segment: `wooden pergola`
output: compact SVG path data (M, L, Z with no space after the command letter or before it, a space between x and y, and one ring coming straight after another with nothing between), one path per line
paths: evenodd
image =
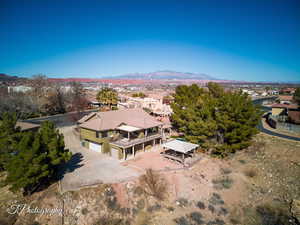
M177 161L183 164L184 164L186 158L189 157L193 157L195 153L195 151L199 146L199 145L188 142L177 140L172 140L162 145L164 150L161 154L166 158L168 159Z

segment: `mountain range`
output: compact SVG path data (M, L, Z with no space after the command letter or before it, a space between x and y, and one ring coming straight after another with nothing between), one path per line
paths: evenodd
M103 78L107 79L136 79L151 80L155 79L162 80L217 80L217 79L209 75L202 73L201 73L179 72L167 70L162 70L164 71L159 71L147 73L133 73L115 76L112 76L109 77L107 76Z

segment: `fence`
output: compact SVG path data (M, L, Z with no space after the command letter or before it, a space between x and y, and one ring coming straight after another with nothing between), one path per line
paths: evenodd
M291 123L281 122L280 123L276 117L272 116L269 115L266 120L269 125L273 128L275 129L287 131L296 133L300 133L300 125L293 124Z

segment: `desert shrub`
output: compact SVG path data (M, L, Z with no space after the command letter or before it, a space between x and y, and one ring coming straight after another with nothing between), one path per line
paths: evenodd
M143 210L145 206L145 202L144 199L140 199L137 203L137 208L141 210L142 208Z
M250 168L246 170L245 169L244 173L246 176L252 178L256 176L257 174L256 170L252 168Z
M137 216L135 225L146 225L150 224L151 221L151 217L148 213L141 211Z
M197 212L192 212L189 217L190 217L190 219L198 225L203 224L204 224L204 221L202 219L203 217L201 213Z
M246 161L242 159L238 161L242 164L246 164Z
M120 208L119 212L123 215L127 215L130 214L130 208Z
M117 204L117 200L116 197L109 197L111 198L107 198L105 201L107 208L111 210L118 210L120 208L118 202Z
M167 207L167 210L170 212L174 212L175 210L175 208L171 206Z
M240 224L240 221L234 218L232 218L231 217L230 222L235 225L236 224Z
M175 223L178 225L191 225L188 220L188 219L182 216L183 217L181 217L174 219Z
M220 205L218 204L223 205L224 203L224 202L219 194L215 193L213 193L209 200L209 202L213 205Z
M150 212L152 212L157 211L161 209L161 205L157 204L155 204L155 205L148 207L147 211Z
M294 224L290 222L294 221L293 220L286 212L282 210L282 208L272 206L268 205L264 204L266 205L257 206L256 208L256 212L260 218L262 224L265 225L277 225L290 224Z
M189 203L187 199L185 198L180 198L176 201L177 203L180 207L184 207L188 206L188 202Z
M226 175L230 174L232 171L228 168L221 168L220 170L221 174Z
M167 192L167 184L165 180L162 176L155 172L151 169L147 169L145 174L140 177L139 181L144 192L145 193L158 199L158 200L162 200L164 199Z
M138 214L139 210L136 208L132 208L131 210L133 215L136 216Z
M196 203L196 206L200 209L205 209L205 204L203 202L199 201Z
M213 205L208 205L208 210L212 213L216 212L215 211L215 209Z
M225 222L223 220L216 218L218 219L212 220L214 221L210 221L206 224L209 225L225 225Z
M85 215L88 213L88 209L87 208L83 208L81 211L82 214Z
M140 186L136 186L138 187L135 187L133 192L134 192L135 195L139 196L143 194L143 190Z
M224 189L228 189L231 188L232 184L233 184L233 180L230 177L226 176L225 177L221 177L217 179L212 180L214 188L218 190Z
M108 217L109 216L105 217L101 217L94 225L126 225L131 224L127 221L119 218Z
M228 210L226 208L222 207L221 207L218 213L218 215L223 215L224 216L228 214Z

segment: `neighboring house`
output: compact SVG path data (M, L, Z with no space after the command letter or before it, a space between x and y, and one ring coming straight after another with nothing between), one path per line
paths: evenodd
M143 110L144 109L137 108L135 109L126 109L111 111L92 113L83 117L78 122L80 130L80 136L82 144L85 147L98 152L104 152L104 145L109 144L111 156L117 158L126 160L129 157L134 157L137 151L144 151L151 148L153 145L161 144L163 136L163 123L158 121Z
M281 93L293 95L295 93L296 89L297 88L285 88L280 91Z
M282 104L292 104L293 98L293 96L287 95L280 95L279 94L278 99L281 105Z
M288 115L289 121L290 122L296 124L300 124L300 111L289 111Z
M298 109L298 105L292 104L274 104L270 107L272 107L272 116L279 116L285 113L290 110L296 110Z
M150 98L148 97L144 98L132 97L127 97L129 98L125 101L127 102L119 102L118 105L119 108L124 108L122 109L129 108L143 108L147 109L151 112L156 115L163 116L169 116L172 114L172 110L170 106L170 105L165 104L164 105L162 97L161 99Z
M40 127L40 125L38 124L36 124L28 122L23 122L19 121L16 123L16 127L20 127L20 129L22 132L33 131L33 132L38 130Z

